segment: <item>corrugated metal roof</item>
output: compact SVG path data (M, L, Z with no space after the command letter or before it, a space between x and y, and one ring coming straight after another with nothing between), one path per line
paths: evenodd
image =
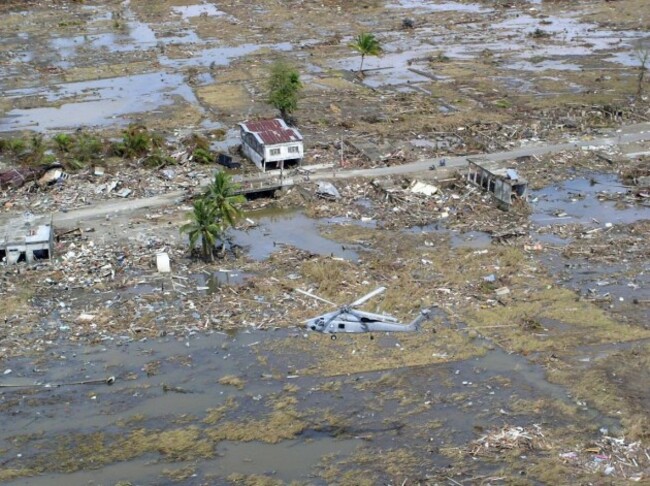
M298 141L302 141L302 137L298 131L294 128L288 127L284 121L280 119L272 119L270 120L262 120L248 121L241 123L245 130L256 133L264 144L269 145Z

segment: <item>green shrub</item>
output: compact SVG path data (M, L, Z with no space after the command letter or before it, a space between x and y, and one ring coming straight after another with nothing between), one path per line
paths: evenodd
M72 152L73 157L79 162L83 164L99 158L103 155L104 147L102 141L96 136L86 133L81 133L76 138Z
M145 157L142 161L142 165L148 168L159 169L169 165L176 165L176 160L172 157L159 150Z
M130 125L124 132L122 142L116 144L113 149L116 155L126 158L141 157L147 155L151 148L151 136L145 126L137 125Z
M213 157L211 153L207 150L200 148L198 148L193 151L192 156L193 160L197 163L204 164L208 164L213 162Z
M208 151L210 147L210 142L204 135L193 133L182 140L183 144L187 147L189 151L193 152L197 149Z
M60 133L51 138L52 139L58 151L68 153L71 149L74 143L74 139L69 135L64 133Z

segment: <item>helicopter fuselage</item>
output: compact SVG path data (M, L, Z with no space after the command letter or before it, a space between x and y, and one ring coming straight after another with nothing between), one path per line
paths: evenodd
M401 323L396 319L391 316L387 316L359 311L343 312L341 313L337 311L323 315L307 321L306 327L310 330L322 333L332 334L335 333L356 333L379 332L411 332L417 330L416 324L412 323L407 325Z

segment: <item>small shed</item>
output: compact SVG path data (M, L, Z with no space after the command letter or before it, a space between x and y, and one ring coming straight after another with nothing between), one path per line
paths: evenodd
M302 160L304 153L302 136L296 128L290 127L281 118L263 120L247 121L239 123L243 153L248 158L262 171L273 170L279 170L299 166Z
M28 214L23 217L0 221L0 264L15 264L23 261L31 263L37 260L48 259L52 258L53 240L53 231L50 217L38 216Z
M481 188L492 195L498 202L500 207L507 210L514 202L522 200L526 202L528 193L528 183L525 179L521 178L515 169L500 167L496 162L482 161L479 165L479 161L468 159L468 171L466 177L469 182Z

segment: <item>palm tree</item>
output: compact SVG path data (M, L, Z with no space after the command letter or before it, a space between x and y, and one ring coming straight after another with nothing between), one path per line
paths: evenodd
M222 237L226 232L228 227L234 226L236 222L243 214L239 206L246 200L244 196L236 193L239 188L239 185L233 183L230 176L221 170L215 174L214 181L208 186L205 198L213 207L217 217L220 220L222 229ZM225 252L225 238L222 238L222 253Z
M361 54L361 62L359 70L359 74L362 74L363 63L366 55L375 56L379 56L382 51L380 44L373 34L369 33L361 33L356 38L349 46Z
M180 227L180 233L188 233L190 241L190 249L193 250L200 237L201 240L203 258L207 261L213 261L213 249L218 239L220 239L223 233L223 226L219 220L216 208L211 201L204 199L199 199L194 202L193 207L192 220Z
M229 226L234 226L236 220L242 216L242 212L239 208L238 205L246 201L244 195L237 195L236 192L239 188L238 184L233 183L230 176L222 171L215 173L214 181L207 187L206 197L213 205L219 219Z

